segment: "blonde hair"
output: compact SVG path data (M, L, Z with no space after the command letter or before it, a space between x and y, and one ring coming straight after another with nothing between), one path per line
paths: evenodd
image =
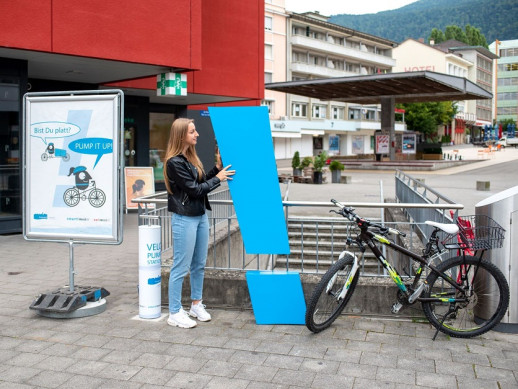
M170 133L169 139L164 160L164 167L163 172L165 180L165 184L168 192L173 193L169 183L169 179L167 173L167 161L171 158L183 154L183 150L185 146L184 140L185 141L188 131L189 124L194 123L194 119L182 118L178 118L172 123ZM198 178L200 181L204 173L203 165L197 154L194 146L190 145L185 152L184 155L190 163L196 167L198 171Z

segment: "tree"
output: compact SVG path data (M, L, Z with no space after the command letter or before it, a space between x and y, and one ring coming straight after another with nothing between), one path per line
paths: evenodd
M405 109L405 121L408 130L414 131L422 133L426 142L434 142L438 141L437 136L437 126L450 123L457 112L457 108L454 102L447 101L443 102L411 103L398 104L397 107Z
M465 29L467 41L466 43L471 46L481 46L487 48L488 48L488 45L485 36L481 33L479 28L476 28L468 24L468 25L465 26Z
M443 32L440 30L436 28L433 28L430 36L429 41L431 41L433 40L435 44L443 42L446 40Z
M433 40L435 44L436 44L452 39L465 43L470 46L480 46L488 48L488 45L485 37L480 31L480 29L467 24L464 32L462 28L456 25L447 25L444 32L436 28L433 28L430 34L429 40Z
M509 118L507 119L500 120L500 124L502 127L502 131L504 132L508 131L507 130L508 125L513 124L514 124L516 128L516 123L513 119Z
M453 39L462 42L467 43L467 38L465 33L462 29L462 28L456 25L447 25L444 32L445 38L447 40L451 40Z

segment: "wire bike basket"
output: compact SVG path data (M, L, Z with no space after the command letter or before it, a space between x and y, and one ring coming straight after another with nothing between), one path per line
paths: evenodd
M488 250L502 247L505 235L505 229L490 217L485 215L470 215L457 218L456 223L460 229L457 238L458 242L457 244L459 249L484 250Z

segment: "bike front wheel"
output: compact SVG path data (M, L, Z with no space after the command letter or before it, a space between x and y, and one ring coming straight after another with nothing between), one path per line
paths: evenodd
M437 298L442 300L438 302L422 302L424 313L432 325L440 331L453 337L470 338L483 334L497 325L506 313L509 303L509 287L504 275L495 265L471 256L459 256L450 259L437 266L437 270L444 273L465 291L460 291L447 282L438 273L431 273L426 280L430 288L420 296L424 298Z
M354 267L355 260L352 255L346 254L343 258L339 259L324 275L315 288L311 296L307 307L305 319L306 326L312 332L317 333L327 328L333 323L343 310L351 297L359 278L359 273L356 269L356 274L352 274ZM342 292L346 292L344 297L340 297L345 293Z
M93 189L90 193L88 197L89 201L92 206L98 208L105 204L106 199L106 195L105 194L102 190L98 189Z

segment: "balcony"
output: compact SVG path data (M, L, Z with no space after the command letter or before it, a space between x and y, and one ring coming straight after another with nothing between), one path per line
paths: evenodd
M356 62L362 62L379 67L393 67L397 64L393 58L357 49L350 48L324 41L299 35L292 36L291 44L295 47L302 48L307 50L316 51L330 55L336 56L340 56L352 59Z
M351 76L358 76L358 73L349 72L344 70L333 69L328 67L322 66L312 65L305 63L295 62L291 64L291 71L295 73L311 74L320 78L344 77Z

